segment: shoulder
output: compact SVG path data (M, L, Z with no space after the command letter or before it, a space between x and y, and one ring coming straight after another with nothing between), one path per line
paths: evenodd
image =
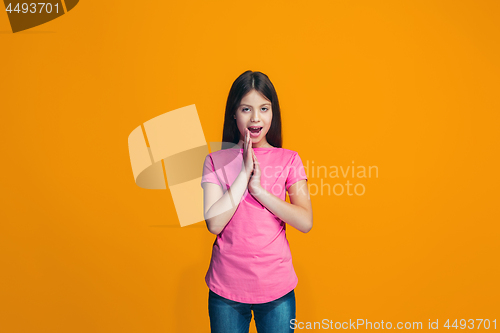
M282 148L277 148L277 149L281 155L285 158L290 161L291 160L295 158L295 157L299 155L298 152L290 149Z
M271 159L272 157L272 162L276 165L280 165L283 167L288 167L296 163L297 158L298 154L296 151L290 149L282 148L276 148L270 156Z
M223 157L240 155L241 154L241 150L239 149L223 149L215 151L214 151L208 154L207 156L209 156L213 158L219 158Z
M236 149L226 149L222 150L214 151L206 155L205 160L210 160L215 164L219 165L220 166L229 164L241 157L241 153L240 150Z
M298 154L298 152L296 152L296 151L284 148L277 148L281 150L286 154L287 154L291 156Z

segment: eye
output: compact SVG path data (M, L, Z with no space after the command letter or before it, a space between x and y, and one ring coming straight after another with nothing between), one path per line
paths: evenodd
M261 109L265 109L265 111L263 112L265 112L269 109L265 107Z
M244 112L246 111L244 110L249 110L249 108L245 107L241 110Z

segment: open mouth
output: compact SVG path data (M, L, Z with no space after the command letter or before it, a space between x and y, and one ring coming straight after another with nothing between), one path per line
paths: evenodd
M248 128L250 132L251 136L258 136L260 133L263 127L251 126L252 127L248 127Z

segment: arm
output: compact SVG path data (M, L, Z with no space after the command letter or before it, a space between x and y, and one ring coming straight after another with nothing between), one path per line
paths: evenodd
M226 193L223 194L221 187L213 183L206 182L201 184L204 190L204 215L208 230L212 233L216 235L222 231L234 214L247 188L248 181L250 177L244 170L242 170Z
M311 203L307 185L307 181L303 179L296 182L289 187L288 191L291 203L286 202L265 190L261 185L261 174L260 165L254 153L253 155L254 165L254 172L248 184L249 192L263 205L276 216L286 223L291 225L298 230L304 233L308 232L312 229L313 223L313 216Z
M280 219L303 233L307 233L312 229L313 223L313 219L312 208L306 180L301 180L290 186L288 191L291 204L277 197L260 186L256 189L253 189L252 194L259 202Z
M248 187L248 183L254 168L253 157L253 153L249 129L246 129L245 134L244 148L242 166L240 171L237 177L227 192L223 194L221 187L212 183L201 183L204 190L204 215L208 230L212 233L217 235L223 230L234 214L244 194Z

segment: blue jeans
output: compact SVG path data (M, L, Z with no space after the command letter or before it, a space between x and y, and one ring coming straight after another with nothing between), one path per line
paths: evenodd
M236 302L225 298L209 290L209 302L208 300L211 331L213 333L248 333L252 316L252 309L255 317L255 322L258 333L286 333L293 332L290 321L296 318L296 312L295 295L294 290L276 300L260 304L252 304Z

